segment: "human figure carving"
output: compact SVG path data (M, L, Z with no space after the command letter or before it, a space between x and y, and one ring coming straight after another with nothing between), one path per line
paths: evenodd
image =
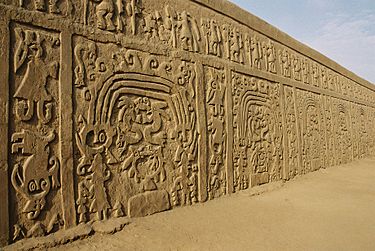
M242 50L243 49L243 45L242 36L237 28L232 28L230 31L229 35L230 39L230 60L235 61L233 62L243 63L244 61Z
M114 5L113 0L91 0L97 3L99 3L96 7L97 26L99 29L112 31L116 29L113 23L112 18L114 14Z
M105 184L110 178L111 174L106 165L103 161L103 156L99 153L95 155L95 156L89 171L93 172L89 177L91 180L92 186L90 191L93 199L90 206L90 212L97 214L97 220L107 219L108 215L108 211L111 207L107 199L107 195L106 191Z
M22 80L13 97L17 98L16 107L16 114L19 119L23 121L27 121L32 119L34 112L34 101L37 105L37 115L40 122L46 124L52 119L52 98L48 91L46 86L50 78L54 79L58 79L58 70L59 64L55 61L47 64L43 58L44 51L42 45L43 40L39 33L26 32L25 38L24 42L20 42L16 52L18 63L14 63L16 71L25 61L27 55L28 55L28 59L26 71Z
M272 73L276 73L276 54L273 42L272 43L270 39L268 42L268 43L263 46L264 48L265 53L264 53L266 61L266 70Z
M256 68L260 70L262 66L262 61L263 55L261 47L261 44L258 37L254 36L256 37L251 38L250 45L251 57L252 61L252 65Z
M190 14L185 11L181 12L183 13L179 13L178 18L178 27L180 30L179 36L182 43L182 49L194 52L198 52L199 50L199 46L198 42L201 40L200 33L198 26L195 19L192 18Z
M130 15L130 22L131 26L132 34L135 35L137 31L136 29L137 25L136 20L137 22L137 16L138 16L142 13L141 2L140 0L129 0L129 1L126 7L127 13L129 17Z

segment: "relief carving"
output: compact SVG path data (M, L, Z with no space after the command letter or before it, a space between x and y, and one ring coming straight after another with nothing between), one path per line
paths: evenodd
M282 157L282 137L280 109L280 93L278 84L264 80L233 73L232 78L233 111L234 145L233 159L234 165L234 186L236 191L277 180L281 179Z
M225 75L223 71L212 68L207 68L206 80L207 84L206 85L207 121L208 137L208 147L209 151L208 164L209 168L208 175L208 192L209 200L226 194L226 175L225 170L226 148L226 139L227 135L226 130L226 123L225 119L226 115L225 106L225 95L226 91L225 82Z
M52 99L51 95L46 88L46 85L50 82L50 79L57 79L59 70L59 63L56 61L46 62L44 54L47 52L43 49L43 45L49 42L52 43L52 47L59 48L59 39L55 37L47 36L31 30L23 30L20 28L15 28L15 34L17 42L17 46L14 57L14 70L16 73L20 71L20 68L26 68L21 82L13 96L16 100L16 115L19 120L24 121L28 121L33 118L35 109L39 121L46 125L51 120L52 112Z
M334 115L335 143L335 147L336 165L343 164L347 163L352 160L353 156L352 145L352 137L350 117L350 110L346 101L335 99L333 99Z
M311 84L310 68L310 64L309 60L305 58L306 59L302 60L302 79L303 83L307 84Z
M221 33L220 28L217 23L214 19L202 19L201 21L201 25L203 33L205 38L206 52L207 55L212 55L220 57L222 56L222 51L221 47L222 41L222 37Z
M165 1L161 4L147 0L85 0L81 1L59 0L1 0L0 14L4 15L3 30L5 47L0 50L9 61L4 70L7 94L0 91L0 115L10 122L0 124L0 131L5 132L4 154L9 170L0 173L0 180L9 180L9 187L5 207L10 210L8 231L5 238L14 242L23 238L38 237L80 224L120 217L137 217L217 198L230 193L275 181L286 180L323 168L345 163L371 155L375 149L375 91L355 77L342 74L340 69L305 49L298 52L293 44L260 29L255 30L230 18L203 8L200 3ZM0 229L0 243L4 238L4 231Z
M101 30L112 31L125 32L128 28L132 35L137 34L137 22L141 21L142 9L141 0L131 0L127 1L123 0L83 0L82 3L82 16L83 24L87 25L91 23L95 23L96 27Z
M163 209L176 206L195 203L198 199L198 187L197 141L195 104L196 92L196 74L194 64L187 61L171 62L167 59L132 50L120 50L114 57L103 54L110 47L117 48L117 45L96 44L92 46L97 55L93 60L95 76L94 81L87 82L82 86L76 86L76 99L80 100L87 96L76 109L76 143L81 157L77 163L77 174L80 178L78 184L79 195L76 202L79 223L91 220L100 220L117 214L123 204L129 214L135 214L134 202L141 203L146 197L153 196L169 197ZM89 65L90 57L84 57L83 66ZM121 65L116 64L117 59L121 61ZM86 40L86 44L93 43ZM102 64L104 67L95 67ZM80 46L77 42L76 48Z
M299 116L300 126L302 162L303 168L301 173L306 173L314 171L324 167L325 147L325 132L323 124L324 119L321 104L322 103L321 98L319 95L304 91L298 89L297 93Z
M294 70L294 64L292 65L292 59L290 53L287 49L282 49L284 50L279 50L279 59L281 71L283 76L289 78L293 77L292 76L292 66L293 68Z
M28 4L29 5L31 5L34 11L35 10L41 12L46 12L54 14L61 14L61 12L62 12L60 8L61 4L62 0L32 0L31 3L31 4L28 3L30 2L23 0L19 0L19 6L21 7L28 8Z
M11 129L11 162L13 166L10 176L10 180L15 192L11 196L18 201L12 221L14 226L13 241L23 237L40 236L57 230L64 224L59 220L61 205L58 204L60 196L51 191L60 189L60 162L57 157L58 151L56 146L58 138L58 94L59 72L60 40L58 34L53 33L38 29L26 27L16 24L12 24L12 33L14 58L13 56L12 82L14 89L12 96L12 111L11 120L15 122Z
M269 43L263 44L263 48L265 57L266 65L266 71L276 74L277 73L276 66L276 61L277 55L276 57L276 52L274 44L271 40L268 40L268 42ZM258 68L260 68L259 66Z
M287 144L286 145L286 172L287 178L292 178L299 174L300 174L298 157L300 153L299 152L298 140L297 131L297 120L295 100L295 90L291 87L285 86L284 90L285 98L285 120Z

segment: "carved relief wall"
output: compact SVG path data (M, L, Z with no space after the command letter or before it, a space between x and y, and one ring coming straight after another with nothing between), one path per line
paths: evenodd
M47 31L43 29L31 27L17 23L10 23L10 34L12 43L11 49L9 91L10 96L9 111L9 134L10 138L9 147L9 164L11 168L9 173L12 189L9 200L17 202L9 206L13 213L10 218L14 231L13 240L26 237L42 236L57 230L61 227L61 197L59 193L60 187L60 162L58 156L58 129L59 125L58 116L59 91L58 86L60 78L60 42L59 33Z
M218 1L214 7L208 0L174 1L128 0L74 1L62 0L48 1L40 0L24 1L0 0L0 68L0 141L0 180L2 184L0 220L0 244L4 245L26 238L45 235L81 224L118 217L138 217L217 198L231 193L272 182L291 179L297 176L371 155L375 148L375 89L371 84L270 26L266 27L251 14L240 15L237 7L223 0Z

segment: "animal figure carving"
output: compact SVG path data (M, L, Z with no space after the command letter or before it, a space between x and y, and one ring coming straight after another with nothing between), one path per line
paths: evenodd
M18 163L15 165L11 175L11 182L16 191L24 196L27 200L26 204L23 209L29 219L34 219L38 217L41 211L46 205L45 197L50 191L52 189L60 187L59 178L58 180L59 162L55 156L50 157L50 147L47 145L55 139L55 134L53 131L46 135L39 135L27 130L22 130L21 132L12 134L12 153L17 153L20 149L23 155L29 155L22 165Z

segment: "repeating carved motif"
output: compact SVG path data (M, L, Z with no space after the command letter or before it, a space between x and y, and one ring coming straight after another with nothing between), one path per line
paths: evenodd
M94 25L99 29L119 33L135 35L143 35L148 40L155 42L160 42L173 48L197 53L205 51L206 54L228 59L233 62L248 65L256 69L276 74L279 69L282 76L336 92L340 94L339 76L335 73L321 64L306 58L290 48L287 48L249 28L244 29L239 26L226 22L222 23L212 18L200 18L200 24L196 16L185 10L177 10L174 5L164 5L164 9L154 9L148 10L150 3L139 0L91 0L84 0L81 6L75 6L76 9L82 10L82 19L84 24ZM351 86L355 87L354 97L363 101L370 101L369 94L370 90L362 91L363 87L352 81Z
M299 159L298 159L300 155L298 141L298 131L297 133L298 123L296 111L295 96L295 90L291 87L285 86L284 88L285 102L284 100L285 107L284 107L286 135L286 141L287 143L285 147L286 149L286 178L292 178L299 174L300 174L299 165Z
M216 21L213 19L202 19L201 22L202 29L205 39L206 54L221 57L222 55L222 41L223 43L222 34L220 28Z
M84 75L76 74L74 83L81 83L79 79L89 80L82 84L75 84L75 96L77 104L75 113L76 143L80 157L77 163L78 186L77 210L79 222L103 219L117 215L115 208L124 208L128 213L134 210L130 201L140 200L141 196L160 196L167 193L166 208L198 202L198 185L197 141L198 135L196 129L197 118L195 105L196 91L196 76L195 65L191 62L179 60L175 61L134 50L120 49L115 45L96 43L77 37L75 51L79 52L81 43L89 44L96 57L81 57L82 61L75 60L76 65ZM113 55L105 55L105 51L114 51ZM86 51L79 54L85 56Z
M302 62L302 79L303 83L307 84L311 84L311 69L310 67L311 65L308 59L305 58Z
M82 6L76 6L76 10L77 9L81 10L81 17L83 25L95 25L98 29L103 30L110 31L125 32L129 29L129 34L135 35L137 33L139 26L138 24L142 17L142 5L140 0L131 0L127 1L123 0L84 0L80 2Z
M302 81L302 64L301 60L299 56L294 54L293 56L292 54L292 60L293 76L294 80L298 81Z
M282 146L282 130L281 126L282 122L280 114L280 89L279 85L265 80L247 76L232 72L233 117L234 137L234 150L233 154L234 168L234 186L236 191L248 188L250 186L254 186L281 179L282 157L283 153Z
M325 136L324 115L322 107L322 100L320 95L305 91L297 90L298 110L300 125L302 166L302 174L317 170L324 167L325 150L326 148Z
M0 0L0 4L15 6L13 7L18 8L36 13L43 13L52 15L63 16L68 16L72 11L72 6L70 0Z
M13 241L23 237L39 236L57 230L62 224L59 220L61 213L59 202L59 196L52 191L59 190L60 184L58 150L56 146L58 127L58 93L60 54L60 42L58 33L53 33L16 24L12 24L13 51L14 55L12 62L12 83L14 90L11 101L12 107L11 147L10 152L13 165L10 180L15 192L11 196L17 199L18 203L14 205L15 211L13 222L14 226Z
M284 50L279 50L279 61L282 75L285 77L290 78L292 77L292 66L294 70L294 61L292 65L292 58L290 52L286 49L282 49Z
M222 26L222 31L225 50L225 54L226 58L234 62L243 64L244 62L244 43L242 35L239 29L238 28L231 25L226 24Z
M205 71L206 95L207 122L208 134L208 147L209 151L208 162L208 192L209 200L226 194L226 175L225 170L226 148L227 132L225 119L227 115L227 111L225 111L225 94L226 90L225 81L225 73L221 70L207 67Z
M9 83L6 93L0 90L0 120L0 129L9 140L1 150L0 161L7 160L8 169L0 173L0 180L9 180L9 199L5 198L11 230L5 233L0 227L0 245L9 237L14 241L24 238L42 236L78 224L125 216L142 216L219 197L230 193L282 179L287 180L299 175L364 157L375 152L375 95L373 90L349 74L341 74L339 68L307 53L294 49L292 45L263 31L235 22L230 18L201 8L200 3L165 1L161 4L148 0L85 0L81 1L61 0L0 0L3 27L0 31L5 38L0 50L9 61L4 70L4 81ZM61 100L68 102L66 110ZM36 24L48 27L39 29Z
M312 82L313 86L319 87L321 86L320 69L319 65L315 62L313 62L312 67Z

